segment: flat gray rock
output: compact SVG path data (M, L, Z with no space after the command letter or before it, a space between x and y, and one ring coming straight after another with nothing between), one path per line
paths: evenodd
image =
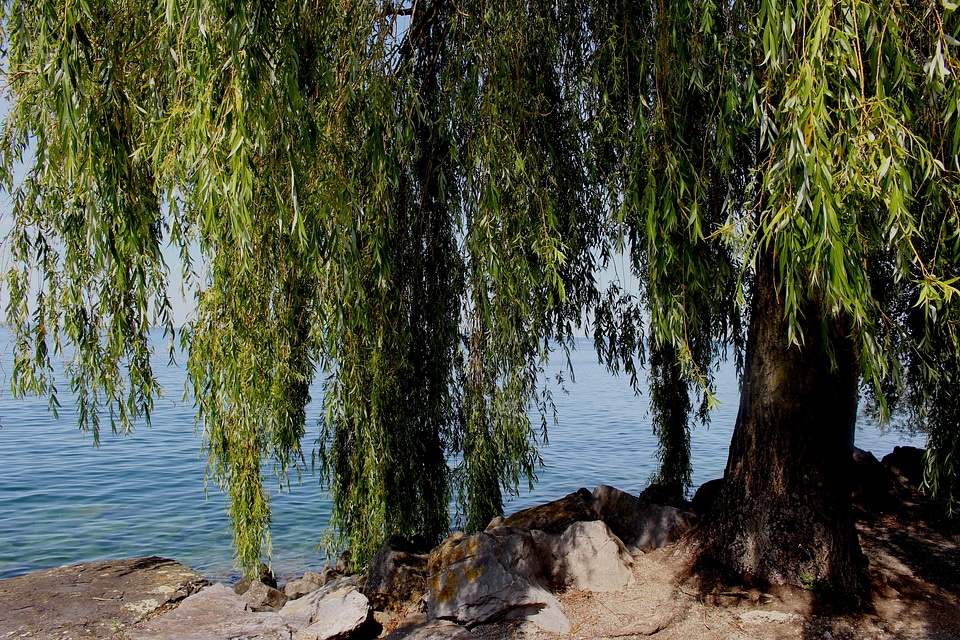
M133 640L291 640L295 632L278 613L249 611L244 598L225 585L218 584L207 588L186 599L173 611L143 623L136 628L127 631L127 635Z
M280 610L287 602L289 598L282 592L275 588L258 581L253 581L248 588L242 595L249 609L256 612L275 612Z
M283 590L285 595L291 600L299 598L315 591L328 582L322 574L307 570L301 578L292 580L286 584Z
M297 640L326 640L351 636L372 622L372 609L367 598L359 592L354 578L341 578L302 598L290 602L278 613L288 625L299 630L296 635Z
M183 599L210 583L192 569L172 560L153 556L149 557L95 562L60 567L0 581L0 631L10 634L1 637L46 639L81 638L111 638L148 616Z

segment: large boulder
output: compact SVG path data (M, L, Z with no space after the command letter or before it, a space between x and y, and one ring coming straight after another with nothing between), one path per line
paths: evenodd
M632 553L646 552L661 547L676 540L696 524L696 515L692 512L665 505L660 505L648 502L607 485L599 485L593 493L593 507L599 516L622 541Z
M543 570L554 586L593 591L612 591L621 589L632 582L633 576L631 555L620 539L613 534L603 521L575 522L560 535L552 535L532 531L538 554L543 562Z
M925 450L910 446L895 446L893 451L882 458L882 464L902 483L915 489L919 488L923 481L925 464L924 460Z
M428 588L426 597L428 618L445 619L469 626L495 621L511 615L524 615L545 630L558 633L567 633L570 625L554 596L543 586L546 580L534 536L528 531L507 527L497 528L470 536L455 533L430 553Z
M574 522L599 520L599 517L593 506L593 497L587 489L582 488L577 491L557 500L545 504L532 507L517 512L502 521L495 521L494 526L503 526L526 530L538 530L551 534L561 534Z
M296 634L297 640L331 640L345 638L375 637L381 630L373 618L372 609L366 597L358 590L356 580L351 577L343 577L332 582L304 597L291 601L280 611L280 615L288 625L298 630Z
M374 556L369 568L363 591L373 607L378 610L399 610L409 603L418 599L425 593L428 570L429 554L418 552L409 541L402 536L391 536Z
M697 489L691 502L691 507L694 512L700 516L706 515L712 508L719 496L724 484L724 478L717 478L704 483Z
M172 560L153 556L141 558L92 562L49 569L0 581L0 634L10 631L11 637L38 638L61 637L113 637L117 630L129 627L146 617L187 597L209 583L192 569Z
M852 496L854 504L868 511L888 513L895 513L901 510L902 506L895 480L889 470L870 452L854 447L853 462L853 469Z
M237 594L229 587L217 584L207 588L187 598L173 611L147 621L136 628L126 631L126 636L134 640L233 640L243 638L262 640L290 640L295 630L277 613L266 612L258 613L249 611L243 596Z
M685 499L682 489L678 486L672 486L656 483L652 483L640 493L639 498L644 501L656 504L670 506L683 510L691 510L691 503Z

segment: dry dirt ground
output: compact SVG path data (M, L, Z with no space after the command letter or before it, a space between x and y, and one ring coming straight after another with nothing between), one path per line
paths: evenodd
M593 593L570 589L558 596L572 625L570 635L562 636L541 631L528 623L504 623L475 627L470 634L456 634L435 626L433 634L417 611L385 620L384 636L400 639L416 629L415 638L445 635L490 640L540 638L575 638L579 639L634 638L728 640L768 639L813 640L847 639L960 640L960 523L942 518L931 504L911 503L899 515L871 516L863 513L858 524L861 543L870 563L871 601L859 611L835 611L824 605L812 592L798 588L779 588L766 591L726 588L705 593L687 571L689 560L676 546L659 549L635 560L633 583L621 592Z

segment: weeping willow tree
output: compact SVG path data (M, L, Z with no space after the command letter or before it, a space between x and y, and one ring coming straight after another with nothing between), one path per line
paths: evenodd
M738 321L740 300L747 323L741 402L720 498L702 531L703 563L727 577L758 583L813 583L846 595L862 594L867 584L850 509L851 452L859 390L865 386L883 413L900 401L931 434L928 482L954 500L955 480L943 463L955 455L958 431L949 400L956 350L945 345L955 339L958 230L955 36L960 27L952 4L884 2L761 2L751 3L680 2L639 8L602 3L597 17L611 55L598 58L600 143L619 151L609 175L645 292L655 349L674 350L678 359L661 367L660 384L669 384L676 366L701 388L710 384L699 372ZM636 89L623 90L624 77L638 78Z
M234 2L10 1L3 3L4 68L10 107L0 142L0 181L13 198L8 318L15 329L14 390L55 395L51 358L65 355L83 426L98 435L102 415L117 432L148 416L157 393L147 331L157 322L172 332L163 243L180 248L180 261L199 288L196 317L185 330L191 381L213 479L227 491L238 562L250 571L269 548L269 483L301 470L307 392L318 371L325 386L320 458L333 499L335 535L362 565L386 535L399 533L431 543L447 530L452 495L468 528L480 528L536 469L538 432L527 411L533 404L549 417L549 398L537 382L547 354L591 317L603 358L626 368L642 344L649 353L665 474L681 487L687 483L686 430L695 395L711 389L711 368L732 343L743 359L741 402L721 497L703 530L703 561L730 577L762 583L816 581L849 595L866 585L849 506L850 455L859 390L867 388L883 412L903 405L930 435L928 485L953 499L957 490L958 256L957 17L953 5L879 0L608 2ZM640 297L597 291L596 274L617 248L628 254Z
M601 220L587 211L589 197L579 114L571 103L570 67L583 59L569 56L575 10L438 3L405 7L377 2L160 2L5 2L3 39L11 105L2 143L4 187L15 196L10 318L17 334L15 386L19 392L48 393L56 403L50 353L72 353L67 373L81 406L81 425L99 436L99 417L108 410L115 430L129 430L159 392L150 367L149 329L158 322L172 333L162 244L178 246L185 276L199 287L196 315L181 335L189 351L188 369L212 479L226 491L238 563L250 572L269 549L270 475L282 484L302 468L305 409L316 372L324 382L320 460L334 503L332 544L348 546L361 566L388 535L401 534L432 544L448 531L451 495L468 527L477 529L502 512L502 496L535 476L537 432L526 409L538 403L546 425L550 399L537 383L553 337L570 337L593 293L592 244L599 241Z

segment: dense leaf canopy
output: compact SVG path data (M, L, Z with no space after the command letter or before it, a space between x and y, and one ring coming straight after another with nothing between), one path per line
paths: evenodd
M960 340L959 84L960 20L951 2L880 0L487 1L171 0L8 0L3 3L2 40L8 111L0 141L0 182L13 198L8 318L16 334L14 390L56 395L50 358L65 356L83 427L98 435L103 415L117 432L148 416L158 389L147 332L157 323L173 332L163 244L179 247L180 269L198 287L197 312L181 335L189 349L189 371L212 476L228 492L238 560L249 570L268 549L270 462L282 484L304 461L305 408L315 375L325 383L320 460L334 500L333 545L348 545L362 563L388 534L434 540L449 528L448 502L454 497L465 526L476 530L502 510L502 494L534 476L538 431L527 410L538 407L544 429L551 414L549 395L539 385L546 356L589 324L604 362L636 375L633 357L649 350L657 430L688 420L689 392L709 392L712 366L733 345L739 354L757 256L774 256L791 342L803 348L802 311L811 300L854 341L862 380L883 413L901 404L930 435L929 484L952 498L958 495ZM628 255L638 294L596 284L606 263L617 252ZM687 462L668 459L682 443L664 448L668 481L689 484Z

